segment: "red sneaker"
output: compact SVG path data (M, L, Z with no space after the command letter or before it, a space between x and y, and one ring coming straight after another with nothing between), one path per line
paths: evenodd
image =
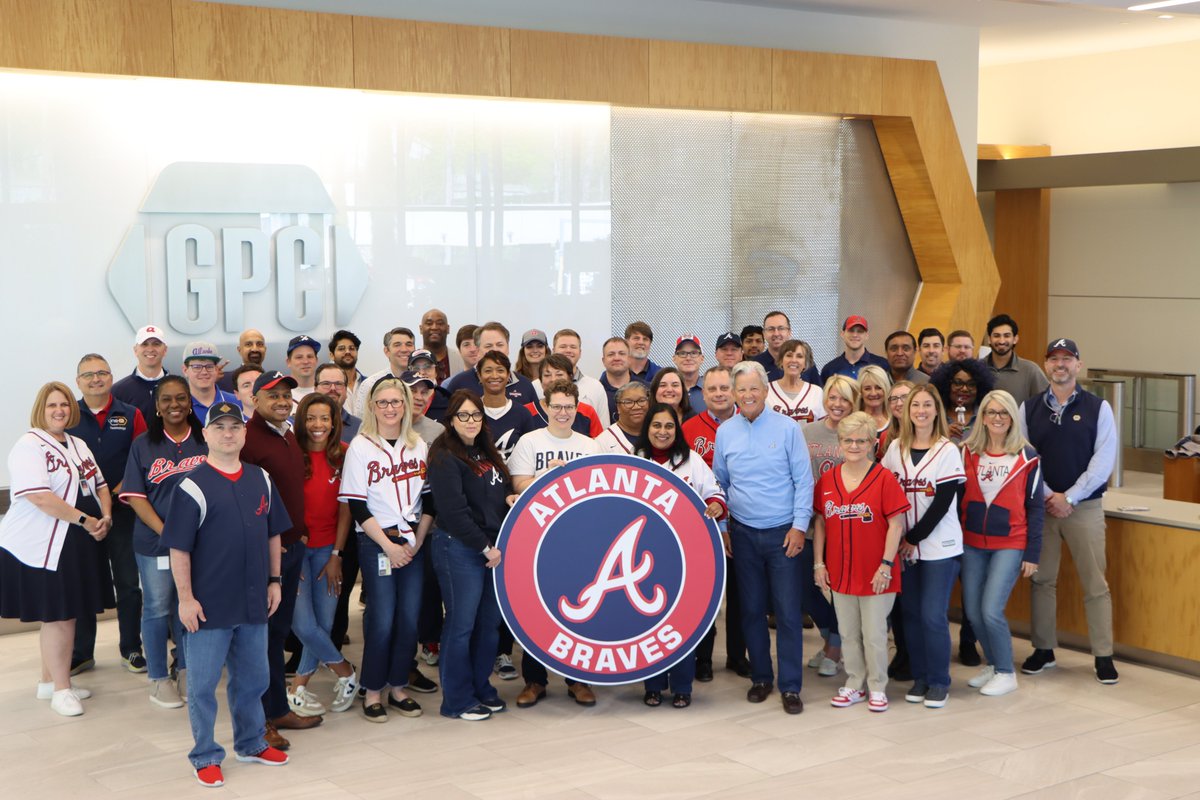
M214 764L202 768L195 771L198 782L203 786L210 788L222 787L224 783L222 771L220 765Z
M237 760L243 762L249 762L258 763L270 766L280 766L288 763L289 757L283 752L273 747L268 746L257 754L244 756L242 755L237 755Z

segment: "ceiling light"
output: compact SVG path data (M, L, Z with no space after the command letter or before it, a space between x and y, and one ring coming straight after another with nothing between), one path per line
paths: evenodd
M1158 19L1169 20L1174 18L1173 15L1167 14L1162 14L1157 16Z
M1143 11L1193 4L1200 2L1200 0L1158 0L1155 2L1149 2L1130 6L1127 10L1134 11Z

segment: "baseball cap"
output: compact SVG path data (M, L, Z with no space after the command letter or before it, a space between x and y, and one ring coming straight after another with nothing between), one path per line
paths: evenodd
M410 370L405 370L398 379L411 389L422 383L426 384L431 388L436 388L436 384L431 380L421 376Z
M136 332L135 339L135 345L140 345L151 339L157 339L165 343L164 333L158 326L152 325L148 325L141 328Z
M679 351L684 344L694 344L696 348L702 350L701 342L698 336L689 333L679 337L676 342L675 352Z
M1079 360L1080 356L1078 346L1074 340L1067 338L1060 338L1051 341L1047 346L1046 355L1046 359L1056 352L1061 351L1068 353Z
M210 406L206 414L204 425L206 427L212 424L218 420L226 417L233 418L240 422L244 421L242 410L237 405L227 402L221 402Z
M548 338L544 331L537 329L530 329L522 334L521 345L523 347L533 342L539 342L544 345L548 344Z
M740 348L742 344L741 336L734 332L730 331L722 334L717 338L715 348L715 350L727 345L733 345Z
M409 364L411 365L420 360L425 360L432 364L437 364L436 360L431 351L424 349L417 349L412 352L409 357Z
M319 343L314 339L306 335L298 335L290 340L287 347L286 353L289 357L296 348L304 346L310 347L315 353L319 353L321 349Z
M284 374L278 371L272 371L261 374L255 381L253 387L253 393L256 394L261 391L272 389L281 382L290 388L296 388L299 384L293 377Z
M851 327L860 326L865 330L869 330L868 324L866 318L860 315L852 315L847 317L842 327L843 331L849 330Z
M184 351L182 363L186 365L191 360L208 360L215 363L221 361L216 348L212 343L200 341L196 341L188 344Z

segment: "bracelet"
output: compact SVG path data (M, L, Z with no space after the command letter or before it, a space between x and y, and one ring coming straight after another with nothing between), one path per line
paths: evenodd
M332 549L331 550L331 555L341 557L341 550L337 549L338 548L334 548Z
M826 568L826 564L823 562L816 562L818 563L814 563L814 569L817 568Z
M894 566L894 561L887 559L881 559L881 564L886 565L889 569Z

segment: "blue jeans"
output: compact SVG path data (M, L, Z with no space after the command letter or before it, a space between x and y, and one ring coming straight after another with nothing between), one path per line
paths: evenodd
M966 545L962 558L962 586L964 607L968 618L975 629L987 661L997 672L1010 673L1014 672L1011 634L1005 612L1007 602L1019 574L1024 551L1017 549L985 550Z
M221 763L226 751L214 740L214 726L217 713L216 690L220 680L223 666L228 668L229 677L227 693L234 734L234 750L240 756L256 755L265 749L265 717L261 699L269 684L269 670L267 662L267 624L239 625L232 628L202 628L194 633L189 633L185 641L188 664L188 712L194 743L188 758L195 769Z
M445 608L445 617L442 627L439 663L443 696L441 715L454 717L486 700L492 700L499 695L490 682L499 637L498 628L501 617L492 581L492 570L487 567L483 555L442 530L435 530L432 539L432 559Z
M183 642L186 634L178 615L178 599L171 569L158 569L158 557L135 554L142 592L141 632L150 680L160 680L168 677L168 629L177 647L177 669L186 669L186 652Z
M912 675L915 681L923 681L930 687L950 688L949 668L951 643L949 629L948 610L950 594L960 568L959 557L938 560L917 562L906 566L902 575L901 594L905 633Z
M789 559L785 554L783 543L791 523L767 529L751 528L731 518L729 525L731 535L734 565L741 597L742 624L751 666L751 678L754 683L772 684L774 680L770 650L771 642L767 624L768 600L775 612L778 667L778 685L781 692L800 692L802 684L804 667L802 651L802 565L799 556Z
M661 692L669 690L673 693L691 695L693 690L693 685L696 669L696 656L694 651L672 668L644 681L644 690Z
M425 547L418 551L415 558L405 567L392 569L391 575L379 576L378 557L384 550L366 535L359 533L358 543L363 586L369 596L363 620L364 645L360 675L360 684L370 692L382 691L385 685L397 689L406 687L417 642L417 623L423 588Z
M799 557L803 574L803 606L830 647L840 648L842 643L838 628L835 610L815 583L814 575L815 553L812 540L809 539Z
M331 664L341 663L345 659L331 641L330 632L338 600L337 594L330 594L326 580L320 573L331 556L333 545L306 549L303 558L301 578L293 617L292 630L304 646L297 674L304 676L313 675L320 663Z

